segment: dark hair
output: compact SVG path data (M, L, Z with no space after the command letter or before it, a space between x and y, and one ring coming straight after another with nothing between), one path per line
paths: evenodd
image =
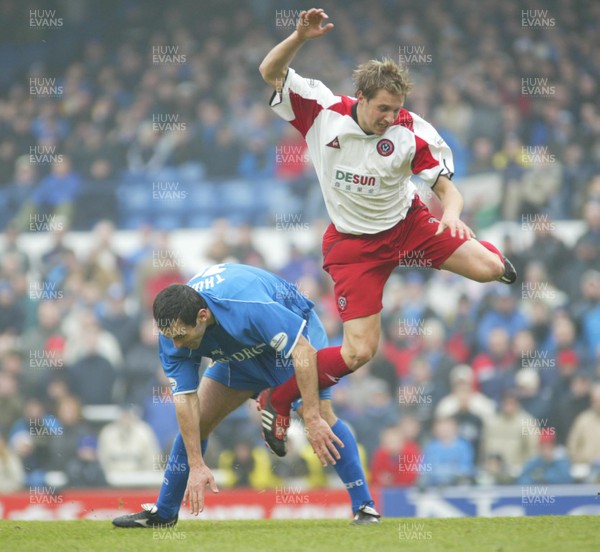
M207 308L207 305L203 298L192 288L187 285L181 284L172 284L160 292L156 297L153 303L153 315L158 327L161 331L169 328L178 318L184 324L190 326L196 326L196 321L197 315L200 309Z

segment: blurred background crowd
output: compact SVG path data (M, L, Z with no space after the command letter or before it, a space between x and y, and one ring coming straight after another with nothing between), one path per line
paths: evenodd
M211 238L204 256L211 262L235 261L265 267L292 281L316 304L333 345L342 341L329 278L322 270L319 243L325 216L317 183L300 135L268 110L269 91L256 71L267 50L290 32L301 5L271 0L190 2L127 1L23 3L0 1L0 226L3 232L0 250L0 493L57 481L69 486L124 485L141 473L160 474L177 427L172 398L157 357L157 335L149 311L154 296L164 286L190 277L173 256L168 231L181 228L209 228ZM370 58L387 56L407 61L416 87L405 105L433 124L454 151L457 184L465 177L492 178L500 185L499 202L467 209L464 217L478 231L498 223L519 223L532 243L507 233L499 247L514 263L520 276L516 286L479 285L445 273L409 266L398 269L385 290L382 339L376 359L334 388L334 408L355 430L372 485L534 484L600 481L600 3L573 0L517 3L465 0L414 2L384 0L369 5L353 2L323 4L337 28L325 39L307 45L293 65L301 75L323 80L334 92L352 94L351 69ZM292 480L313 488L336 482L316 461L298 423L291 427L289 456L278 460L262 447L257 413L250 404L233 413L214 433L207 455L224 485L268 488ZM256 238L256 227L270 227L281 234L290 220L312 234L312 248L289 244L282 266L267 262L269 244ZM55 10L63 25L53 28L31 28L30 10ZM38 231L53 237L44 251L27 249L25 240ZM125 252L114 245L121 230L133 230L136 242ZM582 220L576 241L563 239L561 223ZM86 247L75 249L70 240L84 234Z

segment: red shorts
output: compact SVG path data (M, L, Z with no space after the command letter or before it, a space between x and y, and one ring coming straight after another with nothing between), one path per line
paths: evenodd
M410 268L438 268L467 238L452 237L448 229L435 237L439 222L416 195L405 218L388 230L375 234L352 235L338 232L331 223L323 236L322 248L324 261L323 267L330 275L334 282L334 290L339 314L343 321L351 320L380 312L383 308L382 299L384 285L395 268L399 266Z

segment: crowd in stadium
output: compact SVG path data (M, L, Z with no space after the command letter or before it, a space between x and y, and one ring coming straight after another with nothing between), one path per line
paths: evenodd
M298 286L317 306L333 345L341 343L341 326L317 245L324 210L300 135L268 111L268 94L256 67L271 46L292 30L275 11L298 8L294 3L254 0L248 3L212 2L210 19L192 2L104 2L101 12L92 2L64 11L65 26L76 23L78 31L42 30L24 35L16 1L3 3L1 52L8 63L0 79L0 223L4 231L0 254L0 493L44 484L48 472L63 471L69 486L102 486L114 481L114 473L160 472L177 429L171 395L157 356L157 334L149 314L153 296L168 283L186 280L176 262L155 264L153 251L169 251L168 229L205 226L214 229L208 256L214 263L230 260L270 268ZM456 180L469 175L500 174L503 200L485 222L536 220L533 243L525 248L507 236L500 248L513 262L521 278L515 286L478 285L447 273L401 267L389 282L384 299L384 331L376 359L334 388L334 409L355 430L372 485L537 484L600 480L600 38L600 5L587 6L597 17L585 17L577 0L543 3L556 25L526 26L518 4L465 0L416 4L405 1L373 3L366 18L358 1L327 9L337 31L307 48L294 68L302 75L322 79L332 90L352 94L351 68L372 57L420 54L410 68L416 85L406 107L430 120L454 151ZM312 487L329 484L329 469L323 471L298 427L291 428L289 456L278 460L262 447L258 417L251 407L235 412L210 438L209 465L221 468L225 485L265 488L296 477ZM302 221L315 235L315 249L305 251L292 246L285 266L269 266L252 228L294 211L302 214ZM33 256L21 244L21 237L49 220L61 221L49 249ZM137 229L139 244L124 257L111 245L116 229ZM584 220L584 230L573 246L563 240L553 221ZM157 182L172 182L187 197L165 203L154 196ZM98 423L88 407L111 404L123 407L111 422ZM90 230L88 250L77 255L69 242L71 230ZM32 95L31 88L51 76L54 90ZM476 212L466 212L467 222L481 220ZM531 91L532 82L543 82L545 90Z

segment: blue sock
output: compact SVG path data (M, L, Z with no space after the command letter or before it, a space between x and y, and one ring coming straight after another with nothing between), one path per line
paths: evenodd
M157 502L158 514L161 519L169 519L173 518L178 514L186 489L189 472L188 460L182 436L178 433L173 443L167 466L165 470L163 481ZM201 442L202 455L206 451L208 439L204 439Z
M334 467L338 475L346 487L351 499L353 512L358 511L361 506L365 504L373 504L372 498L367 483L366 478L360 460L358 448L355 438L348 426L339 418L336 423L332 426L332 430L337 437L344 443L344 448L338 449L341 457L336 463Z

